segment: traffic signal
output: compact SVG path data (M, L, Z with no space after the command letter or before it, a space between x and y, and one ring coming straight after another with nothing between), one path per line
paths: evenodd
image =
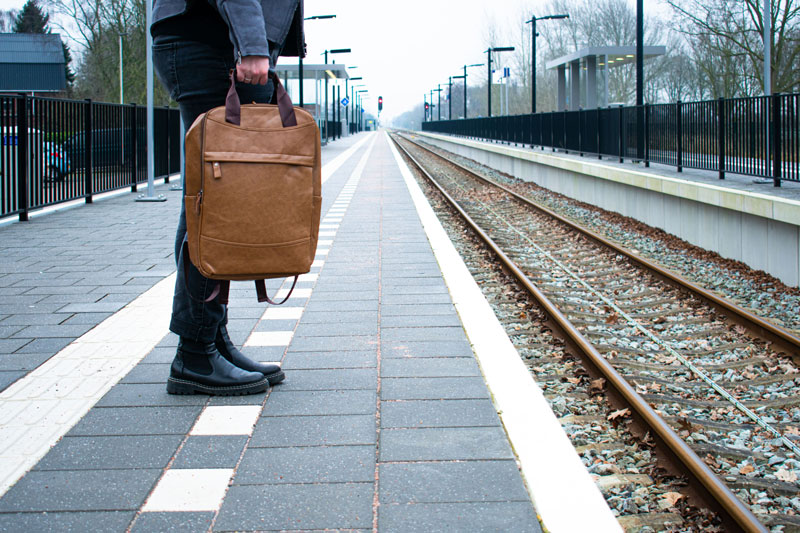
M425 103L425 111L428 111L429 109L429 104L427 103Z
M382 110L383 104L383 100L382 96L379 96L378 101L378 111L381 112Z

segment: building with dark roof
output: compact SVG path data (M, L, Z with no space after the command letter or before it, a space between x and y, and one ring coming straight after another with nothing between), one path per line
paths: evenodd
M66 89L65 61L60 34L0 33L0 93L13 93L22 92L33 93L62 91Z

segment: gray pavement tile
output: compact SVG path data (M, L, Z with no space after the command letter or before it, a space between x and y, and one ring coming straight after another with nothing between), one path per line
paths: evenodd
M209 398L208 405L213 406L240 405L257 405L261 406L265 400L265 394L250 394L252 395L232 396L213 396ZM282 383L276 386L281 387Z
M51 353L32 353L30 354L4 354L0 355L0 371L29 371L34 369L54 355Z
M405 503L415 503L517 501L530 503L530 498L526 490L515 461L511 460L494 461L440 462L393 464L383 464L379 466L380 503L384 504Z
M286 350L286 347L278 346L268 346L264 347L248 346L243 348L242 347L242 352L248 357L255 361L266 362L274 362L281 361Z
M54 325L62 323L67 317L67 315L60 314L38 313L36 314L23 314L9 315L0 323L4 326L15 325L21 326L42 325Z
M382 341L390 342L395 341L399 342L412 341L457 341L465 338L465 331L460 325L455 327L439 327L435 326L423 327L391 328L381 328L381 333Z
M458 317L457 313L452 303L447 303L443 304L407 305L397 305L381 304L381 316L382 320L387 317L396 316L421 316L448 315Z
M27 344L29 344L34 339L0 339L0 354L10 354L18 350Z
M255 326L253 331L257 332L280 331L294 331L298 322L296 319L282 320L274 320L270 319L268 320L260 320Z
M432 267L438 264L431 251L424 252L401 252L383 253L381 256L381 262L383 267L398 265L415 265L425 267Z
M191 428L202 409L200 405L193 406L167 407L102 408L92 408L70 431L67 436L110 435L186 435Z
M179 469L216 468L235 468L249 438L245 435L227 435L199 436L189 436L176 457L172 467Z
M234 485L229 489L217 519L214 531L336 529L370 528L373 520L372 511L374 482L366 483L352 483L318 484Z
M372 301L377 302L379 299L379 290L377 286L368 290L364 289L345 287L339 287L339 290L320 291L315 288L311 297L311 301L316 302L330 302L337 303L343 301L355 301L368 302Z
M381 505L378 514L378 530L383 531L401 531L405 533L432 533L462 531L477 533L506 531L538 533L542 531L533 508L530 502L485 502L481 503L441 503Z
M441 286L417 285L414 283L409 283L402 287L397 285L383 286L383 295L394 294L421 295L449 294L449 291L446 285L442 284Z
M233 485L256 485L286 483L327 483L372 482L375 477L375 446L324 446L302 447L295 446L284 448L254 448L250 447L246 450L233 480Z
M377 311L379 306L378 300L342 300L338 301L326 300L316 300L312 299L306 306L306 312L311 312L324 311L328 312L333 311L340 311L344 312L351 311Z
M480 370L474 358L470 357L449 357L445 358L393 358L382 359L381 374L382 378L403 377L458 377L481 376Z
M179 341L179 337L173 333L169 332L165 336L157 345L158 348L169 347L176 348Z
M301 319L302 324L331 323L378 323L378 314L377 309L373 311L337 311L333 310L327 311L305 311Z
M324 369L294 370L281 385L281 391L320 390L337 390L360 389L377 390L377 371L373 368L357 368L355 369Z
M410 400L406 401L382 401L381 406L381 426L385 428L455 427L500 426L500 421L491 402L486 400Z
M381 327L384 332L391 328L416 328L439 327L457 327L461 328L462 324L457 314L453 313L439 315L393 315L381 317Z
M34 470L86 470L111 469L165 468L184 437L177 435L157 435L155 436L104 436L82 437L63 437L34 468Z
M355 336L343 336L345 337L335 336L301 337L295 336L291 343L291 352L311 352L354 351L359 350L377 349L377 335L367 335Z
M22 347L18 349L15 353L38 353L47 352L56 353L71 343L75 338L37 338L26 344Z
M58 311L65 306L64 305L55 303L43 304L18 305L12 304L4 304L0 303L0 314L11 315L49 314L57 312L67 312L65 311Z
M489 394L485 383L482 377L412 377L408 378L383 378L381 382L381 400L438 399L477 399L488 398Z
M333 277L323 276L314 285L314 294L319 292L350 293L347 297L357 297L362 294L366 294L370 295L376 293L380 287L377 275L372 279L364 279L359 276L339 276ZM357 298L361 300L366 298Z
M381 343L381 349L382 357L387 358L441 357L473 357L472 348L465 339L461 341L389 341Z
M449 293L435 294L407 294L401 291L394 293L383 294L381 298L382 305L425 305L441 303L453 303Z
M97 407L132 407L204 405L209 397L202 395L175 395L166 393L166 375L160 383L131 384L127 383L121 383L116 385L97 402Z
M54 295L48 296L39 301L40 304L61 304L62 306L65 304L95 304L100 298L100 296L96 294L88 294L66 295L61 294L59 295Z
M502 427L467 427L465 428L441 428L395 429L385 428L380 432L380 462L402 461L501 459L510 459L514 457Z
M25 475L0 501L0 513L20 511L52 511L137 510L162 473L162 469L133 469L129 470L42 471L32 471Z
M28 373L24 371L2 371L0 374L0 391L4 390L19 379Z
M213 512L147 512L139 514L130 533L195 533L201 531L207 531L211 526L215 513Z
M285 392L277 390L270 395L261 416L321 415L366 414L373 414L376 410L376 391L359 390L339 391L289 391Z
M113 313L118 311L126 305L124 302L111 302L105 303L101 302L99 303L79 303L63 306L57 311L60 313L73 313L96 312L108 312Z
M436 278L441 279L441 271L438 267L436 268L418 269L414 270L404 269L392 269L388 267L382 270L382 280L402 280L412 284L414 280L422 278Z
M93 533L118 533L125 530L135 515L132 511L125 512L116 511L114 512L39 512L0 514L0 531L7 532L48 532L71 533L85 533L89 530Z
M320 354L305 352L294 353L290 351L287 354L282 366L285 371L301 369L328 369L351 368L375 368L377 365L377 355L375 351L334 352L325 352ZM2 363L2 358L0 358L0 363Z
M255 326L259 320L255 318L229 318L228 322L226 326L229 332L235 331L237 332L241 331L245 331L249 333Z
M170 364L164 363L158 364L139 364L135 367L122 379L120 383L127 384L139 384L152 383L165 384L170 372Z
M241 318L260 319L264 312L263 303L261 307L245 307L237 304L234 300L231 304L229 311L229 320L234 318Z
M331 274L326 268L324 277L319 278L315 285L315 289L322 286L326 285L334 287L350 286L356 284L374 284L377 288L379 281L379 277L377 273L358 275L348 275L344 274L336 275Z
M382 277L381 284L383 288L392 287L402 287L411 285L421 287L428 286L437 287L446 286L440 272L439 274L428 277L421 277L410 279L403 277Z
M14 336L16 337L23 338L78 338L88 331L93 328L96 324L79 324L77 325L58 325L30 326L25 328Z
M111 313L78 313L60 323L63 325L73 325L86 324L97 325L113 314Z
M248 447L324 446L343 445L374 445L376 441L376 423L374 414L366 415L286 416L259 418Z
M25 328L25 326L17 325L5 325L0 322L0 338L5 339L11 337L16 333L20 331Z
M156 347L140 362L143 364L171 363L175 356L177 350L173 347Z
M378 330L377 318L375 321L354 323L335 322L327 323L306 323L302 321L295 332L295 338L329 336L337 337L346 336L355 336L370 335L377 336Z

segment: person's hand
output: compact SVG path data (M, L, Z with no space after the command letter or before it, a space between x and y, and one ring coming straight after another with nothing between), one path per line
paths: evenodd
M265 56L244 56L236 68L238 81L250 84L266 85L268 80L268 74L270 63L269 57Z

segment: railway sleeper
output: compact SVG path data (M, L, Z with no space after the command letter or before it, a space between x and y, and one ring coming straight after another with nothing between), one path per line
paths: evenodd
M677 362L668 365L660 363L645 363L622 357L607 358L607 360L617 367L629 367L633 369L661 372L685 368L684 366ZM751 365L756 366L763 365L769 361L766 357L757 356L749 358L715 364L696 363L696 365L702 369L710 371L741 368Z
M626 532L633 531L639 531L646 526L656 531L663 531L675 526L679 527L683 525L684 521L682 517L674 513L642 513L618 517L617 518L620 525Z

